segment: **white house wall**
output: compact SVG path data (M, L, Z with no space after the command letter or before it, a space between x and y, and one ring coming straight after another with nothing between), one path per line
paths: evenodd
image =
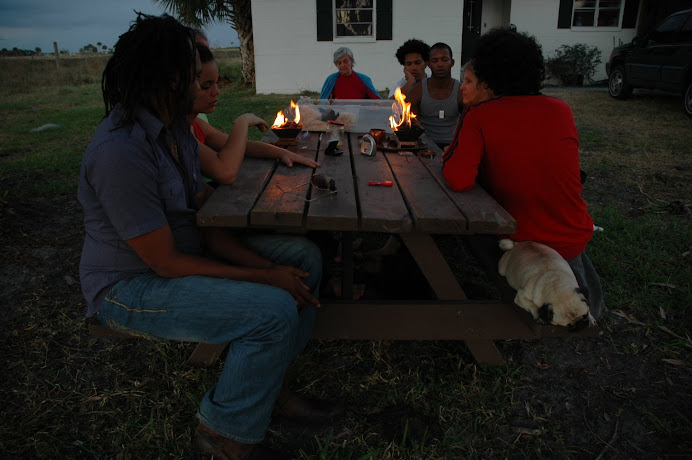
M342 46L347 46L353 51L356 63L355 70L368 75L378 90L389 88L403 76L403 71L395 56L396 50L409 38L418 38L431 45L436 42L444 42L450 45L457 63L452 70L452 75L460 75L459 57L461 52L462 14L463 0L436 0L432 2L422 2L418 0L393 0L393 39L368 42L344 41L316 41L316 0L252 0L252 7L256 77L256 89L258 93L294 94L304 90L320 91L327 76L336 71L333 61L333 51Z
M598 67L593 79L597 80L606 79L605 65L613 48L621 43L628 43L635 37L636 29L629 29L581 30L557 29L559 0L513 0L511 6L510 23L515 25L519 31L527 32L535 36L538 41L542 46L544 56L548 58L554 56L556 50L562 45L571 45L582 43L598 47L601 51L602 64Z

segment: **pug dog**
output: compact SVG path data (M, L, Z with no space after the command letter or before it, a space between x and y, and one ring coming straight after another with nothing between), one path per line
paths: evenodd
M571 268L565 259L553 249L539 243L528 241L516 243L508 239L503 239L498 243L504 252L498 264L499 275L505 276L510 286L517 291L514 301L517 305L531 313L536 320L543 323L567 327L571 330L576 331L597 323L590 313L586 297L587 293L585 289L580 288Z

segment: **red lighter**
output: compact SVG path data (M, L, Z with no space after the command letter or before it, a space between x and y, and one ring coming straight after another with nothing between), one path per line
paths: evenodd
M381 186L390 187L394 184L393 183L392 181L369 181L368 184L370 186Z

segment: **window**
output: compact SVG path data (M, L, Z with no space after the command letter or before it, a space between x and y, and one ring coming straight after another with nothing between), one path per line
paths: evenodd
M621 8L621 0L575 0L574 4L572 24L573 27L619 27Z
M681 40L685 34L686 28L688 33L692 28L690 22L692 22L692 15L686 23L687 16L684 14L678 14L669 17L663 22L651 33L650 38L657 43L672 43L685 40ZM682 27L684 23L686 27Z
M590 28L612 28L631 29L636 28L640 0L560 0L558 15L558 29L565 29L575 28L579 30L584 30Z
M393 0L316 0L317 24L317 41L355 41L392 40L392 8Z
M374 0L335 0L335 21L334 38L349 37L374 37Z

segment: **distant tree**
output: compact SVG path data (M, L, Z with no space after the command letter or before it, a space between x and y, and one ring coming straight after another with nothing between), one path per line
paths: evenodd
M242 75L245 82L250 84L255 85L254 45L251 8L251 0L153 0L157 3L163 4L166 9L175 13L181 21L193 27L200 27L214 20L226 21L237 32L240 43L240 51L242 63Z
M69 55L70 53L68 49L61 49L59 52L60 55Z
M42 51L40 47L36 47L35 50L35 51L37 55L41 55L42 53Z
M106 45L102 45L101 47L104 53L108 50L108 46Z
M98 41L100 42L97 42L96 54L97 52L98 54L100 47L101 49L102 43L103 42Z
M80 49L80 53L86 54L97 53L98 51L98 49L93 44L89 44L81 48Z

